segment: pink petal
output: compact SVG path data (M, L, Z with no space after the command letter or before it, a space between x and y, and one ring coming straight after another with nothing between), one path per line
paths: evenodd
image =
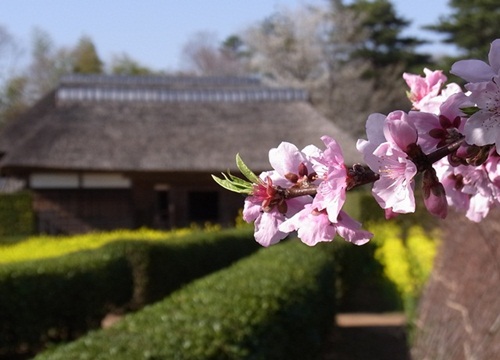
M341 211L339 215L338 223L336 225L336 229L339 235L347 241L355 244L356 245L362 245L368 242L373 236L373 234L369 232L364 230L360 230L361 224L356 221L347 215L345 212Z
M283 177L289 173L297 173L298 168L299 164L305 160L304 156L298 149L295 145L287 142L283 142L276 148L274 148L269 151L269 160L272 167Z
M500 39L497 39L492 42L489 54L489 63L491 67L493 72L497 75L500 75Z
M254 236L257 242L263 246L266 247L277 243L281 240L285 238L289 233L281 231L278 228L280 224L284 221L284 216L277 211L278 210L274 210L268 213L262 213L260 217L257 218L254 224L255 228Z
M479 82L490 81L495 75L491 67L483 61L477 60L471 59L473 60L461 60L453 64L450 72L464 79L469 82Z

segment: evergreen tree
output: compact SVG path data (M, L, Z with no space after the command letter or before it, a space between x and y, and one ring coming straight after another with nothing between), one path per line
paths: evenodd
M358 45L358 49L353 53L352 58L359 58L367 60L372 64L375 70L393 65L401 65L407 72L411 67L426 65L430 63L430 56L425 54L419 54L415 52L415 47L426 42L415 37L401 35L403 31L410 25L410 21L402 17L397 14L393 5L389 0L355 0L351 5L345 5L345 8L354 12L360 18L360 27L359 31L364 34L364 39ZM335 1L337 7L339 1Z
M95 47L92 41L88 36L83 36L79 41L76 47L73 52L73 73L89 74L102 73L103 64L98 55Z
M450 0L449 5L452 10L452 14L446 17L441 17L436 25L432 25L425 28L447 35L446 36L444 43L454 44L464 51L464 57L470 57L482 59L486 59L488 54L491 42L497 38L500 38L500 5L498 0Z

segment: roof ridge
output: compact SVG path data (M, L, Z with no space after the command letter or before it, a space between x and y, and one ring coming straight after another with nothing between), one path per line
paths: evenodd
M86 84L103 85L187 85L193 84L200 85L261 85L261 79L256 76L202 76L180 75L126 75L92 74L69 74L61 77L60 81L60 85L64 86L69 85L82 85Z
M146 87L140 88L88 86L84 87L78 86L62 86L57 91L56 97L58 101L69 101L73 100L80 101L141 101L164 102L243 102L266 101L308 101L308 94L305 90L290 88L257 87L249 88L221 88L199 89L185 89L151 88Z

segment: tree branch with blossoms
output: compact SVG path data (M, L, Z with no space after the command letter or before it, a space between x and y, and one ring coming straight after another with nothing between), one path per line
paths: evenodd
M500 55L500 38L491 43L488 63L478 60L461 60L452 65L451 72L467 81L465 90L455 83L446 84L447 79L441 70L424 69L424 76L406 73L402 75L410 89L407 94L414 108L408 112L397 110L385 115L376 113L369 116L366 123L366 139L357 140L356 148L362 153L365 163L346 167L340 146L334 139L326 135L322 137L324 150L310 144L301 150L291 143L284 142L269 151L269 159L272 170L264 172L258 176L249 169L238 154L236 158L237 167L245 178L222 173L223 177L213 176L214 180L225 189L246 195L242 218L249 223L254 222L256 239L263 247L277 243L294 230L303 242L311 246L324 241L332 241L337 234L355 245L366 244L374 235L361 228L361 224L342 210L347 192L359 186L372 184L372 195L383 210L387 219L415 211L415 177L420 173L425 207L432 215L445 219L450 205L463 212L470 221L479 222L500 202Z

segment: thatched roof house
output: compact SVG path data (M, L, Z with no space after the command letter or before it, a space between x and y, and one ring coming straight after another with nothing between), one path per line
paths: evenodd
M268 150L283 141L292 142L300 148L311 143L322 146L320 136L327 134L334 137L343 145L346 159L350 162L359 161L353 139L315 111L307 101L307 94L302 90L265 86L256 78L151 77L137 77L94 75L90 76L72 75L62 79L60 85L19 119L4 129L0 138L0 168L3 175L23 178L35 193L35 209L38 214L40 231L50 232L70 232L101 228L148 226L184 226L193 221L214 221L226 223L233 221L237 207L242 207L241 199L219 191L209 176L229 169L236 173L234 158L237 152L255 172L269 169Z

